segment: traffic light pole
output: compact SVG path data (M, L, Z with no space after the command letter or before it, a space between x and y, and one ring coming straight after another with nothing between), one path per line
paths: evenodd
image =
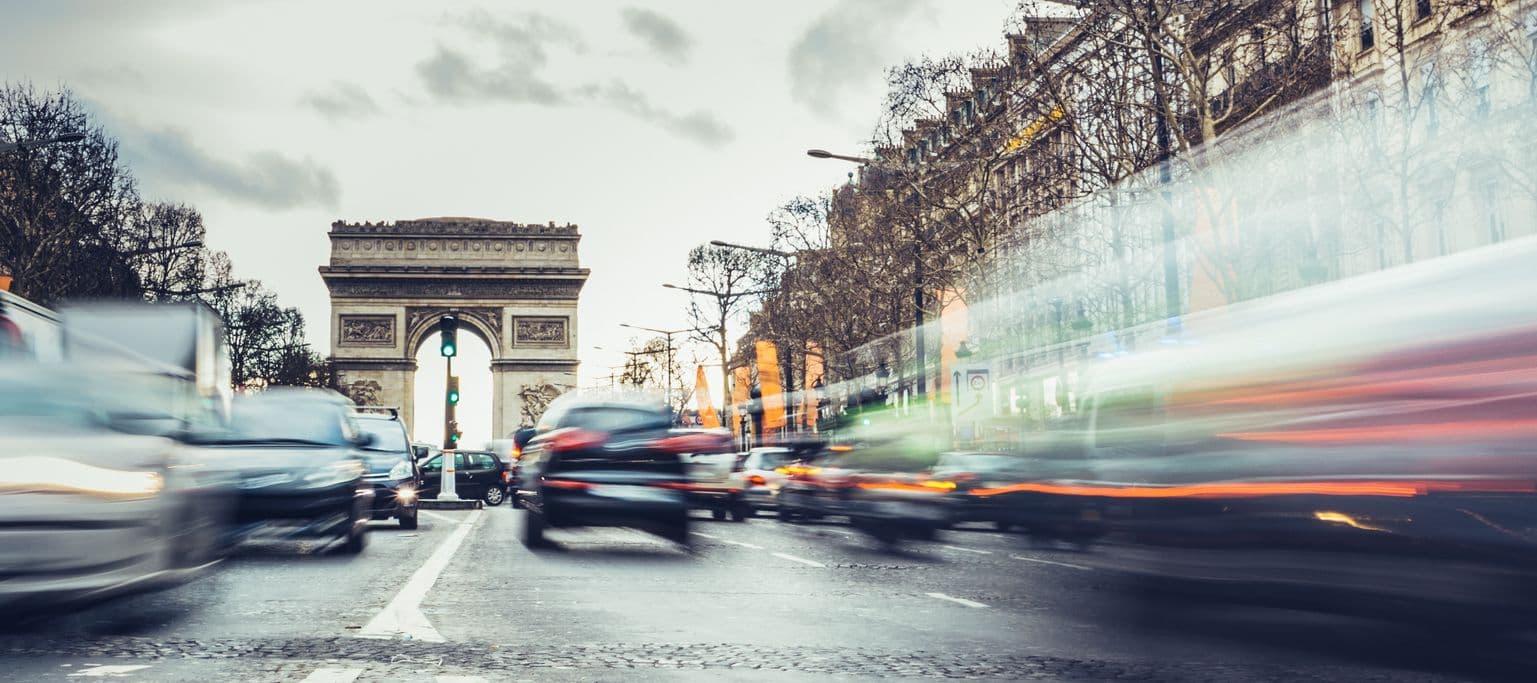
M441 479L438 500L459 500L456 491L456 471L455 462L457 455L454 451L457 447L454 437L456 433L456 406L450 396L453 386L452 355L446 357L447 365L447 373L445 385L444 452L442 459Z

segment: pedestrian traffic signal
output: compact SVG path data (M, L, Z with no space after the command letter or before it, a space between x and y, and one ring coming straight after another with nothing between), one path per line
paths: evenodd
M453 357L457 355L457 345L456 341L458 324L457 316L452 315L445 315L440 321L439 327L440 335L440 352L443 357Z
M460 400L459 379L457 376L449 376L447 386L447 394L446 398L449 405L454 405L458 404Z

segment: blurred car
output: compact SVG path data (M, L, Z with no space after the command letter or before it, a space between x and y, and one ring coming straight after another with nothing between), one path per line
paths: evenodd
M373 504L374 486L363 479L366 469L362 448L372 443L373 437L360 430L351 402L336 392L306 389L274 388L255 395L237 397L229 431L200 439L198 443L217 453L217 466L239 476L239 501L237 517L242 536L256 538L336 538L342 551L353 555L364 550Z
M734 477L736 464L740 461L736 453L688 453L682 455L690 486L687 490L690 508L710 510L713 519L720 521L729 518L737 523L743 521L749 516L751 509L742 496L743 490Z
M949 522L949 502L945 496L956 488L953 482L934 479L930 473L938 454L925 439L906 434L887 434L879 438L828 447L825 454L785 468L788 478L781 487L778 497L778 511L780 520L792 522L842 516L854 527L884 542L896 542L906 538L929 539Z
M208 451L185 441L194 428L155 387L140 380L167 380L182 387L191 381L172 367L153 372L154 377L123 377L96 369L21 362L0 365L0 578L0 605L11 611L50 608L172 586L197 575L221 559L230 547L236 489L233 480L204 461Z
M459 498L467 500L480 499L490 506L499 506L507 497L509 472L505 463L490 451L457 450L442 452L427 459L420 464L422 480L420 495L425 498L436 498L441 491L444 458L455 457L455 493Z
M420 476L406 429L396 410L386 408L360 411L356 417L360 430L371 436L370 442L362 448L367 470L364 479L374 487L372 518L376 520L395 518L402 529L414 529L418 527L418 508Z
M729 479L729 484L740 490L742 499L747 507L747 516L754 516L759 510L777 509L777 496L780 489L789 478L789 468L802 461L808 453L814 453L815 449L775 446L755 448L737 457L736 466Z
M510 438L493 440L488 443L485 450L490 451L503 461L506 468L505 480L509 494L516 489L517 480L519 472L519 461L528 442L536 433L535 428L520 428L513 433ZM516 497L510 495L512 508L520 507Z
M947 452L940 455L932 470L931 481L954 484L948 491L947 525L971 522L991 523L1000 530L1008 531L1020 523L1018 512L1009 506L1010 499L997 496L974 495L973 491L989 491L1028 480L1032 475L1031 462L1020 454L997 452Z
M690 487L681 454L729 450L731 437L723 431L671 430L671 413L664 405L640 400L597 399L568 395L554 402L539 421L538 433L524 449L516 495L526 511L523 544L532 547L544 546L546 528L619 525L652 533L684 546L690 546L687 492Z

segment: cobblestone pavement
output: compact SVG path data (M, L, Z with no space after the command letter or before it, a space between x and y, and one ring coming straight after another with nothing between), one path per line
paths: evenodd
M1435 681L1471 678L1521 678L1533 650L1527 643L1485 643L1463 650L1443 646L1443 639L1381 625L1302 614L1178 606L1152 617L1112 580L1070 553L1028 548L1017 537L978 530L952 532L939 542L892 553L838 525L786 525L761 519L742 524L702 522L696 526L697 552L691 554L634 531L604 530L558 533L563 549L532 554L516 542L522 512L496 508L478 513L437 512L414 533L379 527L365 555L352 558L281 545L246 549L209 577L163 593L132 597L89 609L0 625L0 680L259 681L744 680L902 679L1260 681Z

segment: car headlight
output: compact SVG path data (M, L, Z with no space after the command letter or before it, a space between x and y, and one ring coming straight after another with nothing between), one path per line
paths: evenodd
M334 462L314 470L306 474L302 481L307 485L318 487L337 485L353 481L363 474L365 468L361 462L354 460L347 460Z
M155 496L164 489L164 481L158 472L121 470L96 466L64 458L45 456L23 456L7 459L0 471L0 493L82 493L118 498L142 498Z
M412 477L413 473L410 462L402 461L393 466L389 472L388 475L391 480L408 479Z

